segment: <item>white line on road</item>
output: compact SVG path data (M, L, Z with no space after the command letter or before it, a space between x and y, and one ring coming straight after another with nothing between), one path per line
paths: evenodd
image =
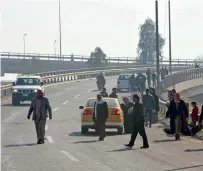
M53 138L52 140L51 136L47 136L47 139L49 143L54 143Z
M46 123L45 128L46 132L48 129L48 125Z
M60 151L65 155L71 160L75 162L79 162L79 160L70 154L66 151Z
M94 90L95 89L92 89L88 90L88 92L90 92Z
M54 110L53 108L53 112L57 111L58 109L59 108L55 108Z
M80 96L81 95L77 95L72 98L76 98Z
M65 104L69 102L70 101L66 101L62 104L66 105Z

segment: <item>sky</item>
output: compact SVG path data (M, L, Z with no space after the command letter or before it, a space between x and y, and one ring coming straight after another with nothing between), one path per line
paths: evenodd
M61 0L62 44L62 54L89 55L93 51L96 46L101 47L108 57L137 57L136 51L139 38L139 25L143 23L148 16L155 21L155 0ZM0 52L16 52L23 53L24 49L23 36L25 33L25 49L26 53L35 53L54 54L54 40L56 40L56 50L59 54L59 21L58 0L0 0ZM172 38L172 58L177 59L192 59L203 54L203 13L202 9L203 5L203 0L171 0L171 16ZM166 44L164 48L164 56L168 59L168 11L167 6L168 0L159 0L159 32L166 40Z

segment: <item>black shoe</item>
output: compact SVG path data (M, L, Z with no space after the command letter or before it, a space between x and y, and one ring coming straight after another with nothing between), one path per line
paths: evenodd
M44 140L41 140L41 144L44 144Z
M99 138L99 141L104 141L104 138Z
M128 144L123 144L127 147L132 148L133 146L134 145Z
M139 148L143 149L149 148L149 145L145 145Z
M41 142L41 140L39 140L38 139L37 144L40 144Z

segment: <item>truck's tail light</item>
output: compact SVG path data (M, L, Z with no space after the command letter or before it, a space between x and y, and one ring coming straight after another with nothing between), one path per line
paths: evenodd
M86 109L83 111L83 115L92 115L92 110L88 109Z
M121 113L122 112L118 109L114 109L113 111L112 109L112 115L120 115Z

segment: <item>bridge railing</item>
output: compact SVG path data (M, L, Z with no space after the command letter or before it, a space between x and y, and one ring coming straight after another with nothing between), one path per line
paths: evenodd
M29 59L46 60L50 60L61 61L59 60L66 61L79 61L86 62L91 57L87 56L77 55L70 56L72 55L62 55L60 58L59 54L46 54L28 53L24 53L6 52L1 52L0 54L1 58L5 58L24 59ZM110 63L124 63L129 64L136 63L140 63L141 61L136 59L136 57L106 57L107 62ZM172 62L172 64L179 64L190 65L196 63L203 64L203 60L185 59L173 59ZM163 64L168 64L169 62L169 60L168 59L164 59L160 62ZM154 62L156 62L155 60Z
M117 69L119 68L111 69L106 69L105 71L103 67L102 70L93 70L95 71L87 70L78 70L78 73L75 69L74 71L76 72L64 71L58 71L47 73L38 73L37 75L39 75L42 77L44 84L47 84L60 82L77 80L90 78L94 78L102 71L104 71L106 76L111 76L118 75L121 73L127 73L142 72L146 72L146 71L148 67L144 66L140 67L140 65L138 69L138 67L130 68L123 68ZM4 96L11 95L13 90L12 91L12 86L11 84L9 85L1 86L1 96ZM177 71L184 70L190 68L187 66L174 66L172 67L173 71ZM155 69L154 65L152 68L152 66L149 68L154 69ZM32 74L35 75L36 75L36 74Z

